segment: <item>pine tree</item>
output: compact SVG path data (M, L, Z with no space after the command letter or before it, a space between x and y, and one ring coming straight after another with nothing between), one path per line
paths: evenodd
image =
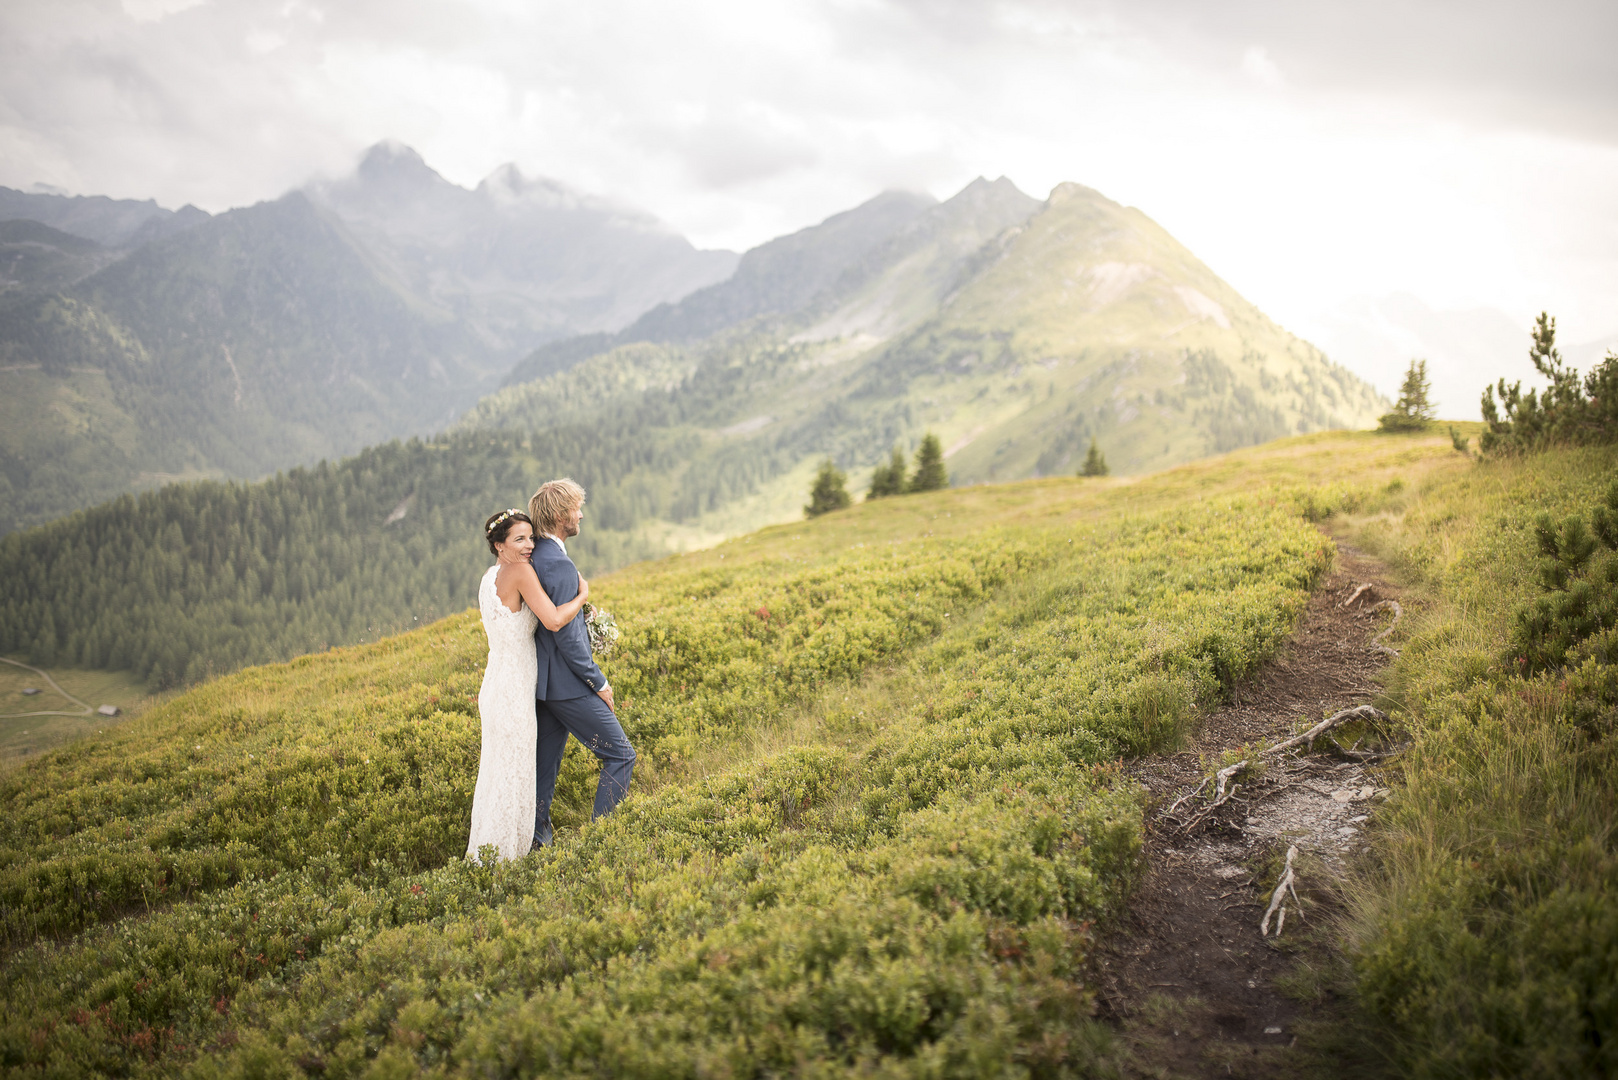
M1428 397L1431 392L1424 359L1412 359L1402 384L1400 396L1393 410L1379 418L1379 430L1391 432L1423 431L1435 413Z
M901 494L906 490L907 482L905 457L900 447L894 446L888 463L879 465L873 470L867 500Z
M804 507L805 517L812 518L836 510L848 507L852 501L846 489L846 475L828 458L820 467L811 490L811 502Z
M1110 471L1103 455L1094 439L1092 439L1086 458L1079 472L1080 477L1101 477L1109 475Z
M1532 332L1531 363L1550 383L1542 392L1531 389L1524 393L1520 381L1508 385L1502 377L1495 387L1485 387L1480 406L1486 425L1480 439L1480 452L1485 455L1534 450L1557 444L1594 444L1618 442L1618 352L1612 351L1581 380L1578 371L1566 365L1555 345L1555 319L1542 312Z
M948 486L949 480L944 464L941 443L935 434L928 432L924 437L917 452L915 471L905 489L909 492L919 492L943 489Z

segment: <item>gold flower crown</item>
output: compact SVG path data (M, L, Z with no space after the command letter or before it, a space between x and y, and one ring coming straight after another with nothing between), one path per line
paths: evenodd
M490 535L502 524L516 515L522 514L526 512L516 508L509 508L502 511L491 519L486 525L486 535Z

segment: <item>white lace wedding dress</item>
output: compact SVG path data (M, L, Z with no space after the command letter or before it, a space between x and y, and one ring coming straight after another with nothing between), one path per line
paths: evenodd
M489 645L489 657L478 699L481 718L481 756L472 809L468 856L475 858L483 845L495 844L502 859L519 858L530 851L536 807L536 708L537 658L534 640L537 618L524 602L516 612L507 608L498 597L494 584L498 566L489 568L479 587L479 606Z

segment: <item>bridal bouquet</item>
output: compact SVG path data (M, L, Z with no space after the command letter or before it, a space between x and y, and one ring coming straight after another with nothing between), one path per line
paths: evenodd
M582 609L582 614L585 621L592 653L597 656L605 656L611 653L620 637L613 614L586 601Z

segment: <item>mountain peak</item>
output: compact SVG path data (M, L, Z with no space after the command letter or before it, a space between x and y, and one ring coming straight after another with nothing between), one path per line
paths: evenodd
M477 193L499 204L527 203L546 208L572 209L587 205L595 201L557 181L546 177L526 177L515 163L508 162L495 168L478 184Z
M384 139L369 147L362 156L358 168L360 172L366 174L382 172L417 171L433 172L418 152L408 145L393 139Z
M1078 198L1103 201L1109 203L1113 202L1097 190L1074 182L1062 182L1052 189L1047 201L1049 205L1054 206Z
M362 156L351 181L363 187L374 189L409 190L427 190L444 187L456 187L429 166L417 151L402 142L389 139L377 143L366 150Z

